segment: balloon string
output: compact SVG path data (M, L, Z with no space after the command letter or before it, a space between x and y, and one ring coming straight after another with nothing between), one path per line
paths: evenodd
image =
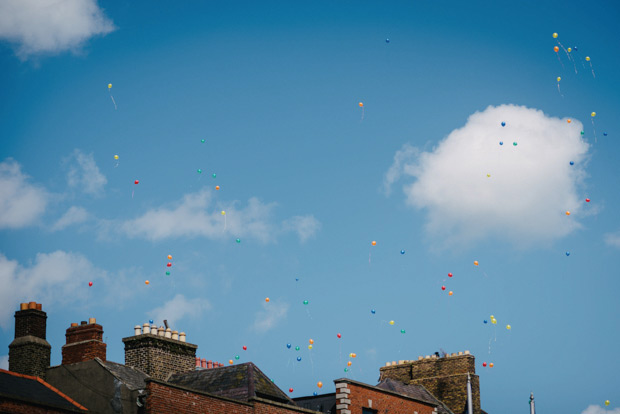
M225 223L223 231L224 232L226 231L227 225L226 214L224 214L224 219Z
M114 99L112 95L110 95L111 98L113 102L115 109L116 111L117 109L117 104L116 104Z
M360 122L363 121L364 117L364 107L362 107L362 114Z
M561 97L563 98L563 94L561 93L560 86L559 81L557 85L558 91L559 92Z
M556 52L557 58L558 56L558 61L560 62L563 69L565 69L564 65L563 64L563 63L560 58L559 53Z
M591 120L593 128L595 140L595 143L597 143L596 129L595 130L594 118L592 117L591 116Z
M591 70L593 77L594 78L595 78L595 74L593 69L591 61L589 62L590 64Z
M133 200L134 196L134 190L132 190L132 196L131 196Z

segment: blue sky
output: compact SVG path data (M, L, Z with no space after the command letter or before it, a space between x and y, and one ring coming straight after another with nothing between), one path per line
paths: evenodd
M218 361L253 361L284 390L294 388L293 397L333 391L333 380L344 376L374 385L386 361L412 359L438 351L469 351L476 356L476 373L480 376L482 408L491 413L524 413L530 392L534 392L539 412L619 413L618 369L618 273L620 241L619 153L618 6L611 1L575 2L186 2L180 5L146 2L5 2L0 7L0 69L4 83L0 108L2 122L0 226L0 360L5 364L13 332L13 314L20 302L39 301L48 313L48 340L52 345L52 365L59 364L67 326L94 316L104 327L110 361L124 362L122 338L133 334L133 325L168 319L175 329L185 331L201 357Z

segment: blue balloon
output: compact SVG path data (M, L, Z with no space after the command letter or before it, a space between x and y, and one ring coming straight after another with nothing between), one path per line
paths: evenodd
M572 161L570 161L570 165L574 165L574 162Z
M501 122L501 126L504 127L505 127L506 123L505 122Z
M606 136L608 135L607 132L604 132L603 135Z
M319 394L315 391L314 393L313 391L313 395L316 396Z
M386 39L386 43L390 43L390 39L388 39L390 38Z
M503 145L503 141L501 141L500 140L499 145Z
M571 253L567 251L566 254L566 256L569 256L570 254Z
M372 309L371 312L373 314L377 313L376 312L375 309Z
M291 344L289 343L288 342L286 346L288 346L286 347L290 349L291 348Z
M487 320L482 321L485 323L483 324L487 324Z
M152 324L155 322L153 320L149 320L149 323Z
M573 50L575 51L578 51L578 49L576 45L574 48L573 46Z
M298 356L297 359L297 361L301 361L302 360L301 356Z
M401 252L401 255L403 255L405 254L405 250L401 250L400 254Z

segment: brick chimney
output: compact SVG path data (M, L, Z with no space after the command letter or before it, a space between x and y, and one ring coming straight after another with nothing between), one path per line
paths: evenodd
M142 331L139 326L134 327L136 335L122 339L125 345L125 365L139 369L153 378L166 381L170 374L189 371L193 371L195 367L197 345L185 342L185 333L181 332L178 336L172 333L168 338L163 327L158 328L154 324L152 328L146 323Z
M432 394L446 405L455 414L467 413L467 380L468 372L471 376L473 414L481 414L480 401L480 389L479 378L475 373L475 357L466 351L446 355L445 357L431 356L419 356L417 361L403 361L388 363L380 369L380 380L390 378L408 384L415 384L422 385Z
M101 325L97 324L95 318L90 318L88 322L82 321L80 325L76 323L72 323L70 327L66 330L66 343L62 348L62 364L70 364L92 360L97 357L104 361L106 360L106 349L107 345L103 342L103 329Z
M21 303L20 310L15 312L15 338L9 346L9 370L17 373L45 378L45 373L46 369L50 364L51 346L46 340L46 323L47 315L42 309L42 305L35 302Z

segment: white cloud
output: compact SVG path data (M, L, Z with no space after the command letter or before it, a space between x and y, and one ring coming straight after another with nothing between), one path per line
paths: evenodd
M16 53L22 60L32 55L44 53L53 54L68 50L77 51L83 43L93 36L107 34L115 29L114 24L104 14L95 0L2 0L0 4L0 39L15 44Z
M185 195L181 201L170 207L162 207L149 210L145 214L138 218L124 222L119 228L130 237L142 237L154 241L166 238L193 237L205 237L213 239L233 236L246 237L252 237L265 242L270 239L270 235L274 230L269 220L274 204L264 204L254 197L249 200L247 207L239 209L234 206L223 208L217 208L212 202L212 195L210 191L204 189L198 192ZM225 210L225 216L220 213Z
M14 311L18 309L19 303L34 301L49 306L58 303L66 304L85 301L85 295L79 293L88 286L88 281L94 281L106 278L105 272L94 267L91 262L82 255L63 251L57 251L49 254L37 253L34 263L22 267L16 260L11 260L0 254L0 307L0 327L6 329L10 324L10 319Z
M43 189L28 183L28 176L21 172L21 167L16 161L8 159L0 164L0 187L3 191L0 195L0 228L20 228L33 224L41 215L45 210L49 197L48 193Z
M408 205L427 211L427 231L446 244L454 244L476 240L489 236L507 240L522 247L559 238L580 227L578 220L583 202L577 191L585 175L584 165L587 160L588 145L581 137L582 124L578 121L548 117L540 111L513 105L496 106L471 115L463 128L452 131L433 151L419 153L407 144L394 156L395 162L385 176L386 189L400 177L414 177L414 181L403 186ZM565 211L570 211L572 215L566 216ZM507 122L503 128L500 122Z
M580 414L620 414L620 408L616 408L612 410L608 410L601 406L595 405L590 405Z
M8 355L4 355L0 356L0 369L8 370L8 365L9 367L8 360Z
M71 225L82 223L88 219L89 214L83 207L71 206L67 211L52 227L52 231L56 231L61 230Z
M292 231L297 232L301 242L305 241L316 234L316 232L321 228L321 224L315 217L311 215L305 216L295 216L283 222L283 229L286 231Z
M211 309L210 303L205 299L198 298L192 299L187 299L181 294L177 294L174 298L168 301L161 306L148 312L148 315L159 325L163 324L163 320L167 320L170 326L173 330L178 328L178 322L187 316L198 318L203 311Z
M268 303L267 302L263 303L263 309L257 313L255 321L252 327L253 330L258 332L263 333L273 328L283 319L287 316L289 305L286 303L274 303L273 301Z
M102 174L97 166L93 156L93 154L85 154L76 148L73 153L69 158L68 162L71 162L67 176L68 185L71 187L77 187L85 193L95 196L102 195L103 189L107 181L106 177ZM74 159L76 163L72 163Z
M620 231L613 233L609 233L605 235L605 243L610 246L617 248L620 248Z

